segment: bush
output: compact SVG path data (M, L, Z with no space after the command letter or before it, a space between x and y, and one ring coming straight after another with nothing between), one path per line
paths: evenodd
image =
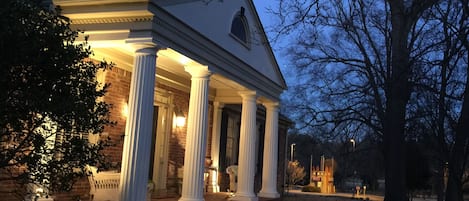
M291 185L297 184L299 182L303 180L306 174L304 170L304 167L301 166L298 160L294 160L296 161L289 161L288 164L286 172L287 176L288 183Z
M320 193L321 191L320 187L312 186L305 186L302 188L302 192L316 192Z

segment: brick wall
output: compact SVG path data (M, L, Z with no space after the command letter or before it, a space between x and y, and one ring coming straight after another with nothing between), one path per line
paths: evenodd
M53 195L55 201L86 201L90 200L89 192L89 188L90 189L88 180L85 176L84 178L80 178L74 185L72 191L68 192L57 193Z
M129 92L130 90L131 72L115 67L105 72L105 83L111 83L103 100L112 106L110 110L111 121L116 123L112 126L106 126L102 137L109 137L113 146L107 147L104 151L104 153L111 162L120 163L122 158L123 142L123 136L125 131L126 117L124 112L124 107L128 101ZM75 201L79 200L84 201L90 200L89 194L90 188L88 179L84 177L78 180L74 185L72 190L69 192L58 193L54 194L55 201Z
M9 174L4 170L0 170L0 175L1 179L0 184L0 200L5 201L17 201L22 200L22 199L25 195L25 188L24 188L13 180L9 180L7 179Z
M105 154L109 156L110 160L116 162L120 162L122 158L123 142L123 137L125 132L126 116L124 108L127 104L130 90L131 72L115 67L113 69L106 72L105 77L105 82L110 84L108 92L104 98L104 101L112 105L110 112L111 120L116 123L112 126L107 126L104 131L110 138L114 146L109 147L105 150Z

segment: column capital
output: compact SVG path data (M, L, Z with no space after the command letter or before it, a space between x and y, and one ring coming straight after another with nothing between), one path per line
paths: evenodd
M142 40L134 39L130 40L130 39L125 42L132 48L133 48L134 52L138 54L140 53L145 54L151 54L156 55L156 54L159 50L166 49L166 47L156 44L147 40Z
M278 102L263 102L265 103L261 103L268 109L278 109L280 105L280 103Z
M131 46L133 47L136 54L143 54L152 55L156 55L159 50L167 49L164 47L152 44L132 44Z
M191 66L186 66L184 67L185 71L189 73L192 77L193 78L208 78L212 73L208 68L208 66L198 65L189 65Z
M225 105L225 104L218 101L214 101L213 104L214 108L217 109L222 109Z
M257 99L257 95L256 91L239 91L238 93L243 99L244 100Z

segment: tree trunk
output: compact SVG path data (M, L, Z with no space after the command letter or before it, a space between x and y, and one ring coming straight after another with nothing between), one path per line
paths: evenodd
M437 196L437 201L444 201L445 196L444 187L444 170L445 162L441 161L442 162L438 162L437 173L435 183L435 188Z
M407 45L407 40L410 30L402 2L396 1L390 1L392 29L391 32L392 41L391 50L392 54L391 59L392 72L390 80L387 84L387 93L386 110L384 126L384 135L383 139L384 145L385 171L385 201L407 201L406 169L405 146L405 120L406 108L410 95L410 87L409 78L410 74L409 55L410 54Z
M448 178L446 194L446 201L463 201L462 184L462 179L465 168L466 155L467 145L468 147L469 134L468 129L469 131L469 65L467 71L466 83L463 102L461 113L456 129L455 142L451 154L448 166Z
M406 176L406 169L405 146L404 138L405 112L405 107L406 103L404 97L397 97L394 95L388 102L386 110L386 121L384 127L384 146L385 168L385 201L407 201ZM400 87L392 87L396 89Z
M436 187L437 201L444 201L444 178L445 164L447 160L448 156L449 150L446 143L446 126L445 128L446 112L447 112L446 107L447 85L448 81L447 72L450 65L451 54L452 48L452 40L446 40L445 45L445 50L443 54L443 60L441 66L441 71L440 75L441 83L441 87L439 92L438 105L437 133L436 134L436 142L439 149L437 149L438 159L437 164ZM450 39L452 37L448 30L449 28L448 23L442 23L443 32L446 38ZM446 14L445 19L447 22L448 17ZM449 6L447 9L449 10Z

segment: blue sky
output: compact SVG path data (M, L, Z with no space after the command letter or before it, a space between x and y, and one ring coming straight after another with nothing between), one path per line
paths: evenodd
M277 61L285 80L287 84L287 88L293 87L296 83L298 83L296 79L298 78L294 68L288 66L290 65L288 59L286 55L288 54L285 47L288 45L285 38L281 39L283 40L278 40L276 44L271 42L271 46ZM274 25L274 23L278 17L272 14L267 11L268 8L272 8L275 9L278 5L278 0L253 0L254 3L261 21L264 27L266 34L269 36L270 27ZM291 96L286 90L282 96Z
M269 21L275 16L271 16L273 15L267 13L266 10L269 7L274 7L275 3L276 5L276 0L253 0L254 3L256 7L258 13L264 26L269 25L267 24L271 22Z
M267 11L268 8L274 8L277 6L278 2L277 0L253 0L254 3L260 18L265 30L267 35L270 35L268 26L269 27L273 25L275 20L276 20L276 16L275 16ZM289 76L291 72L288 72L287 67L286 69L287 62L287 58L286 58L281 55L285 55L280 51L283 49L280 45L273 44L271 43L272 48L276 57L277 61L286 80L287 84L292 80L287 79L293 76Z

